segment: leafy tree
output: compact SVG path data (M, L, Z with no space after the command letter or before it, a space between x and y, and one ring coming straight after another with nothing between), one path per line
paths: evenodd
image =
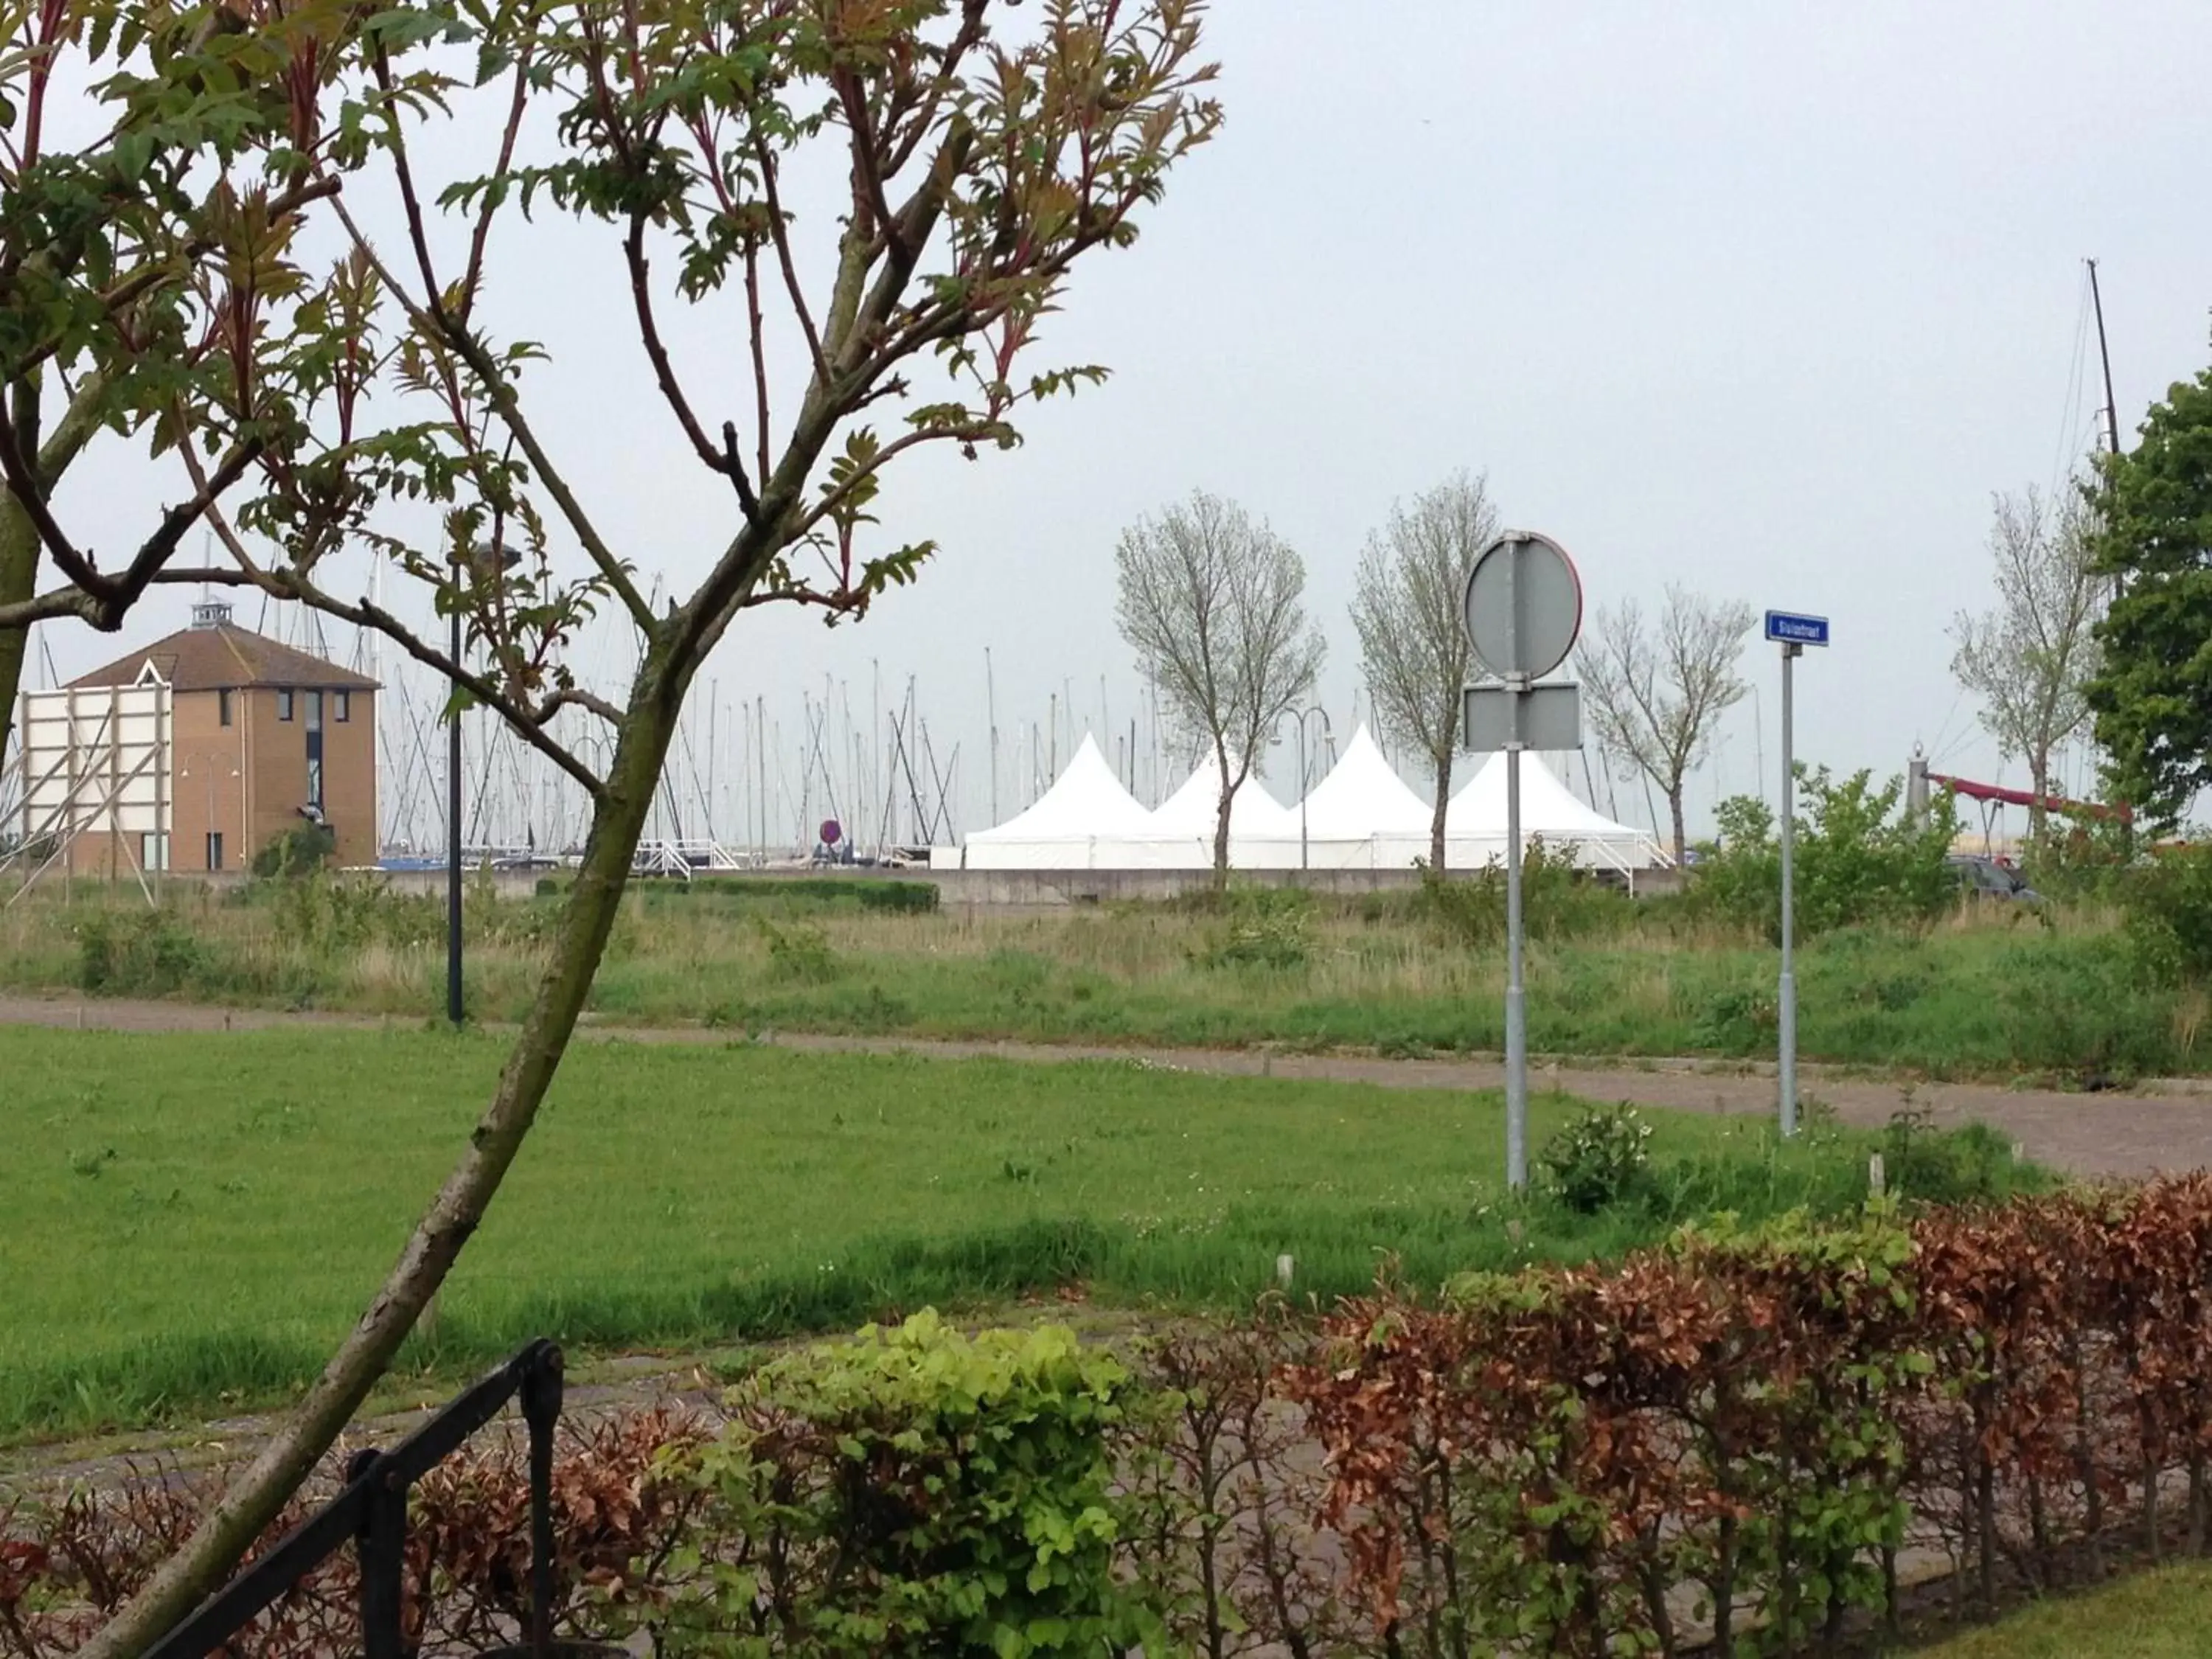
M1878 788L1866 769L1838 781L1825 767L1810 770L1797 768L1799 810L1794 848L1793 915L1796 933L1806 937L1850 925L1881 921L1913 922L1940 915L1958 902L1958 884L1946 861L1959 830L1954 798L1947 788L1918 818L1904 804L1904 780L1897 776ZM1698 902L1732 921L1779 938L1779 849L1776 815L1757 797L1738 796L1720 804L1718 842L1698 866L1695 889Z
M331 0L301 0L264 27L246 27L227 9L21 0L0 13L0 712L14 705L33 620L70 616L112 631L152 583L200 579L170 561L210 503L237 489L253 467L275 465L311 423L345 421L342 403L358 386L346 363L345 270L311 273L295 252L303 226L357 163L323 120L357 34L357 9ZM156 515L128 557L102 565L62 530L52 501L70 475L96 467L106 491L137 471L147 492L178 491L180 503ZM199 463L188 480L179 446L189 432ZM43 596L36 589L46 560L61 579Z
M1954 620L1953 673L1983 702L1982 720L2006 757L2026 760L2036 802L2030 809L2033 838L2042 841L2052 753L2086 726L2090 714L2083 690L2096 665L2095 625L2109 582L2096 573L2086 504L2075 491L2049 501L2031 485L2018 496L1997 495L1990 541L1997 604L1978 617L1961 611Z
M1303 606L1304 568L1297 552L1237 505L1203 492L1124 531L1117 547L1119 626L1179 726L1216 758L1220 782L1213 851L1216 880L1226 883L1232 802L1253 771L1258 750L1285 713L1314 686L1326 647Z
M342 255L322 282L246 258L276 240L279 201L232 189L242 228L203 269L180 254L159 268L181 316L143 336L112 307L80 326L92 344L124 331L142 348L121 421L179 464L223 562L205 575L380 632L505 721L587 793L592 822L535 998L489 1103L391 1272L320 1375L186 1543L83 1651L92 1659L131 1659L227 1574L357 1409L477 1228L544 1101L602 956L686 693L713 648L750 609L783 603L847 620L920 574L935 544L883 540L876 520L886 469L910 451L1011 448L1027 405L1103 377L1096 365L1037 363L1037 334L1085 255L1128 244L1175 164L1217 129L1196 0L1058 0L1002 26L1010 0L579 0L187 13L182 48L166 0L125 0L63 31L129 64L92 91L90 129L185 108L195 119L117 146L118 195L168 252L195 246L208 196L145 181L149 166L216 182L257 155L288 191L326 205ZM726 520L694 554L696 585L649 605L637 559L671 552L664 524L618 524L586 498L537 416L546 345L501 329L501 303L533 275L532 233L562 218L597 233L629 283L626 325L678 454L728 486ZM51 490L21 466L7 480L59 580L30 599L0 602L0 629L70 614L112 628L148 583L173 571L174 514L118 576L97 569L71 539ZM465 619L466 660L404 620L410 607L349 597L342 556L364 548L414 585L416 609ZM632 632L637 668L611 696L577 683L564 655L580 625L599 613ZM0 268L0 349L15 350L53 315L94 309ZM665 323L681 310L737 341L736 357L690 377ZM393 206L398 234L380 238L349 205L357 182ZM21 142L27 104L12 87L0 123ZM597 347L611 325L597 311L569 319ZM803 211L828 177L830 214ZM87 270L89 286L135 279Z
M2100 457L2091 498L2096 525L2093 539L2097 570L2117 580L2117 591L2094 634L2102 656L2087 691L2098 743L2106 752L2115 792L2154 824L2172 825L2212 778L2212 367L2175 386L2144 421L2133 452Z
M1687 775L1704 761L1719 715L1744 696L1747 685L1735 672L1744 637L1754 617L1747 604L1710 600L1670 583L1656 621L1650 625L1633 599L1599 611L1595 630L1577 649L1576 659L1595 736L1608 754L1640 769L1664 794L1670 808L1674 857L1679 865L1687 854L1684 801Z
M1364 674L1378 723L1393 740L1419 751L1431 765L1435 802L1431 829L1430 868L1444 869L1446 812L1463 710L1462 693L1475 667L1463 617L1463 590L1474 561L1498 533L1498 518L1481 477L1462 474L1393 509L1385 528L1370 537L1358 568L1351 615L1361 644Z

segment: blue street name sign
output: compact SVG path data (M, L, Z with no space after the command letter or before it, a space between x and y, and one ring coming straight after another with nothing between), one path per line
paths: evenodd
M1828 618L1769 611L1765 613L1765 636L1769 641L1826 647L1830 643L1830 627Z

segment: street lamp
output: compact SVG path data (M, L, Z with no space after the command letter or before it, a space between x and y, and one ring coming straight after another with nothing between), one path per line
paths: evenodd
M204 854L211 850L216 821L215 799L216 782L219 777L233 782L242 775L235 763L224 763L228 765L228 772L218 772L216 760L210 759L202 763L202 775L206 785L206 811L204 829L209 839L204 848L204 861L211 873L215 868L214 860ZM188 780L193 775L191 767L188 765L179 769L179 780ZM167 862L173 862L173 851Z
M1297 731L1299 775L1299 807L1302 871L1309 867L1306 799L1308 793L1306 722L1309 717L1316 715L1320 717L1325 736L1333 748L1333 731L1324 708L1316 705L1302 710L1292 710L1291 716Z

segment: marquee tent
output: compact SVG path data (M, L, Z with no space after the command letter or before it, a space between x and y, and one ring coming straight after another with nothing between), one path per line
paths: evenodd
M1209 750L1188 779L1151 814L1129 867L1166 869L1212 867L1221 783L1221 768ZM1294 868L1297 861L1298 831L1296 811L1283 807L1268 793L1255 775L1249 772L1232 799L1231 815L1231 864L1238 868Z
M955 857L963 867L979 869L1110 869L1131 867L1130 848L1146 836L1152 816L1124 787L1088 734L1066 768L1035 804L1002 825L968 835L964 850Z
M1647 833L1610 820L1574 796L1534 752L1523 752L1521 770L1521 813L1524 849L1528 841L1540 836L1554 852L1571 844L1578 866L1627 872L1663 866L1670 862L1656 841ZM1457 868L1480 868L1506 855L1506 757L1496 752L1451 799L1447 810L1447 865Z
M1400 779L1363 724L1358 728L1338 763L1304 799L1305 862L1313 868L1405 869L1429 855L1431 808ZM1290 865L1297 865L1298 808L1286 809L1291 842Z

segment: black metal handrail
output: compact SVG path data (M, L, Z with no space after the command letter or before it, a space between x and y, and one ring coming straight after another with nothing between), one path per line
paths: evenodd
M538 1659L548 1659L551 1640L554 1547L550 1494L554 1433L563 1398L562 1355L557 1345L542 1338L526 1346L390 1450L361 1449L348 1461L345 1486L337 1495L154 1644L146 1659L204 1659L351 1540L360 1553L360 1607L365 1659L405 1659L401 1603L408 1490L519 1395L529 1437L532 1559L529 1647Z

